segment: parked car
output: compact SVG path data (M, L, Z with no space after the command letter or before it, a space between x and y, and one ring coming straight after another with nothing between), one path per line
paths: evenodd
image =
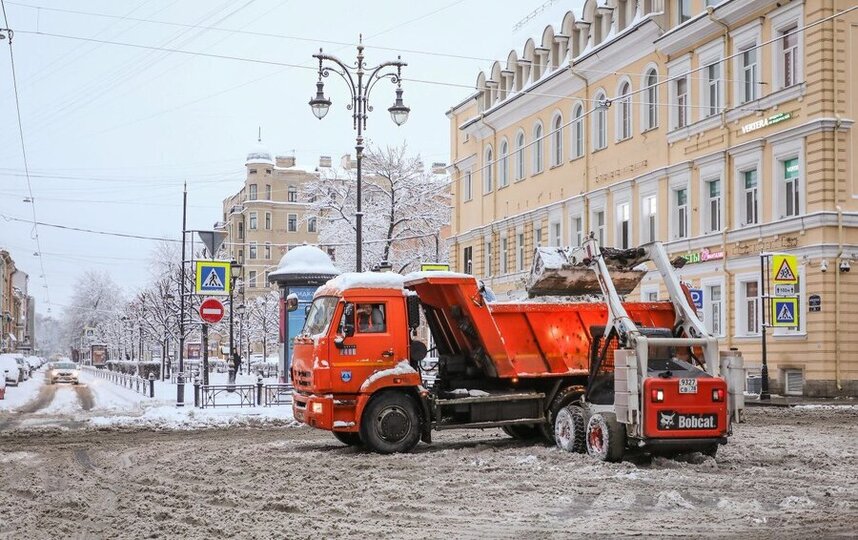
M5 397L6 385L6 380L5 376L0 376L0 400L4 399Z
M18 364L21 371L22 376L22 380L28 380L31 375L31 368L23 356L17 354L16 361Z
M78 367L74 362L63 361L53 363L52 368L49 373L49 379L52 385L60 382L70 382L74 384L79 384L79 372Z
M0 372L5 372L5 382L10 386L16 386L24 380L21 368L16 359L17 355L10 353L0 354Z

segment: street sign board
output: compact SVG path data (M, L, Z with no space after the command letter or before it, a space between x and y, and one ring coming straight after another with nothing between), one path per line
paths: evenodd
M213 257L218 255L217 253L227 236L226 231L198 231L197 233L206 247L208 255Z
M798 281L798 269L796 256L784 254L772 254L771 277L772 283L777 284L784 284L795 285Z
M818 295L810 295L808 298L808 312L821 312L821 297Z
M774 296L791 296L795 294L795 285L775 284L774 287Z
M697 309L703 309L703 290L701 289L690 288L689 291L692 301L694 305Z
M777 327L795 327L799 326L798 319L798 299L794 298L773 298L771 302L772 309L771 316L772 326Z
M449 264L443 263L422 263L420 271L449 271L450 269Z
M215 298L207 298L200 305L199 311L201 318L204 322L214 324L218 322L223 318L225 311L223 304L221 301Z
M195 293L199 295L228 295L230 291L230 261L209 261L196 261L195 288Z

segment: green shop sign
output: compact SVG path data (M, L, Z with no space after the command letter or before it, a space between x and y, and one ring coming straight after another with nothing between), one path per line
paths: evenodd
M724 252L712 252L705 248L703 250L690 252L680 255L685 259L687 263L698 263L713 260L724 259Z

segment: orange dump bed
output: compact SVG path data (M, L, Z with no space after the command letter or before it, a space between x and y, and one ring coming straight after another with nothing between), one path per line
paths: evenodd
M498 378L548 377L562 375L587 373L589 366L589 351L592 340L590 327L605 325L608 315L607 306L600 302L562 303L525 302L519 303L485 303L473 278L446 276L433 277L425 275L405 283L406 287L415 291L423 304L433 308L448 329L459 349L470 353L481 352L491 363ZM631 302L623 304L632 319L642 327L672 327L675 317L673 307L669 302L638 303Z

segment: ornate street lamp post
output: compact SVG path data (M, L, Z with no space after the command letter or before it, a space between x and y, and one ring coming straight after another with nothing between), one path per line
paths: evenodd
M318 59L319 65L316 96L309 101L313 114L321 120L327 113L332 103L324 94L324 77L328 77L331 72L337 73L345 82L351 94L351 102L346 108L352 111L353 127L357 132L356 141L357 178L356 201L356 271L362 271L362 158L364 147L363 132L366 128L367 113L374 110L368 102L369 96L376 82L388 77L396 87L396 97L394 103L388 110L394 123L399 126L406 122L410 111L409 107L405 106L402 99L401 69L408 64L400 59L384 62L373 68L365 66L361 34L357 51L357 60L353 66L347 65L337 57L320 52L312 56ZM337 65L337 67L324 66L324 60Z

